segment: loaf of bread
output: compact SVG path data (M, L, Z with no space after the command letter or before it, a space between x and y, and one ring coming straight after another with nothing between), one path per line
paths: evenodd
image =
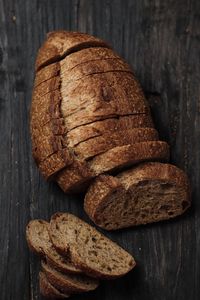
M59 31L48 34L47 39L39 50L36 62L36 70L31 109L31 131L33 156L40 171L46 180L55 180L65 193L76 193L85 192L90 187L85 198L85 209L91 219L100 226L107 229L114 229L157 221L173 217L185 211L190 204L189 189L189 184L182 184L187 181L187 177L182 171L171 165L161 163L169 160L169 147L166 142L160 141L152 120L149 107L141 88L130 66L112 50L106 42L87 34L72 32ZM132 206L128 214L126 206L134 205L136 194L141 192L143 186L144 196L141 201L149 208L138 208L141 212L135 211ZM116 184L119 190L114 197L112 191ZM138 174L143 174L141 180L136 184ZM146 198L153 199L150 206ZM129 217L119 217L127 212ZM179 185L179 178L186 178L181 180L182 186ZM146 162L160 162L150 165ZM118 174L128 169L125 173ZM166 184L162 184L163 179ZM159 198L159 194L164 196ZM181 203L186 203L181 207Z
M102 40L82 33L59 31L50 33L38 53L36 64L36 70L31 111L31 129L33 156L44 178L48 180L55 180L66 193L80 192L86 190L93 178L104 172L110 173L145 160L167 160L169 156L168 144L159 142L158 134L153 125L149 107L141 88L129 65L122 59ZM147 143L153 141L157 143Z
M42 295L48 298L65 298L73 294L91 291L96 289L99 284L99 278L109 279L123 276L134 268L135 264L134 258L123 249L100 233L94 228L80 219L70 214L64 213L58 213L52 216L50 224L43 220L33 220L29 222L26 228L26 237L30 250L40 256L42 260L41 265L41 271L39 274L39 281L40 291Z

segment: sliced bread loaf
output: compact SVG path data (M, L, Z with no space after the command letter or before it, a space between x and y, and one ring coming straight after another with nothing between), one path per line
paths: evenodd
M187 176L183 171L172 165L155 162L150 163L145 163L124 172L115 177L104 175L97 177L95 181L90 187L85 197L84 204L84 208L87 213L94 223L103 228L109 230L113 230L125 227L149 223L172 218L183 213L190 205L190 190Z
M103 235L94 228L75 216L67 213L58 213L53 215L50 222L50 233L51 239L55 247L64 253L69 252L74 263L77 266L84 272L89 275L100 278L113 278L122 276L130 271L135 266L135 262L132 256L119 246Z
M110 132L114 131L130 129L142 127L153 128L154 126L150 114L140 114L138 115L134 115L117 117L113 118L106 119L88 124L83 125L73 129L68 132L67 135L69 143L70 148L71 147L75 146L80 143L91 138L103 135L106 132Z
M65 274L62 273L49 266L48 264L43 261L42 260L41 266L42 264L42 270L45 274L49 282L56 288L63 293L71 294L85 292L91 291L97 288L99 284L98 280L89 277L85 275Z
M169 147L166 142L158 141L145 141L147 142L142 142L131 145L127 145L116 147L111 149L106 152L96 156L90 161L87 162L91 170L97 175L106 172L112 173L126 167L131 166L140 162L157 160L162 161L167 161L169 158Z
M69 297L71 295L64 294L54 287L48 280L44 272L40 272L39 275L39 284L40 292L45 298L52 299L64 299Z
M81 273L81 270L75 267L73 263L71 262L70 257L66 255L64 256L60 255L55 249L50 239L48 231L49 225L49 223L43 220L34 220L30 221L26 228L26 238L30 249L35 253L45 258L49 263L51 265L55 268L65 273Z

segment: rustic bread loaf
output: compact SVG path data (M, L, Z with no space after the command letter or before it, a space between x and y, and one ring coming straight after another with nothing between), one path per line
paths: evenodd
M39 275L39 284L40 292L45 298L52 299L64 299L69 297L71 295L64 294L54 287L48 280L44 272L40 272Z
M48 231L49 225L49 223L43 220L33 220L31 221L30 221L26 228L26 238L30 249L35 253L45 258L51 266L65 273L81 273L81 270L75 267L73 263L71 262L70 257L66 255L64 256L60 255L56 250L53 245L50 239Z
M44 261L42 261L41 266L42 266L42 270L46 276L49 282L56 288L63 293L71 294L91 291L97 288L99 284L98 280L92 278L85 275L71 274L64 274L58 271L51 267Z
M114 177L106 175L102 175L96 178L95 182L91 185L85 197L84 204L84 208L87 213L94 223L103 228L108 230L112 230L137 225L144 224L172 218L183 213L190 205L190 190L187 176L184 172L173 165L153 162L154 163L145 163L129 170L125 171Z
M132 256L116 244L104 236L94 228L78 218L68 213L58 213L53 215L50 222L50 233L51 239L55 247L64 253L69 252L74 263L77 266L88 275L100 278L113 278L122 276L130 271L135 266L135 262Z

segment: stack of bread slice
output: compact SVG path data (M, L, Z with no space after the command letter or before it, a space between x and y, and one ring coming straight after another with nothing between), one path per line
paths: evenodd
M122 248L100 233L88 224L73 215L65 213L57 213L51 217L50 223L43 220L33 220L28 223L26 230L26 236L29 247L33 252L42 257L41 270L39 274L39 282L41 294L46 297L51 298L66 298L73 294L87 292L94 290L99 286L99 279L113 279L124 275L134 268L135 264L134 258Z
M149 107L141 88L128 64L122 59L103 41L85 34L70 32L54 32L49 34L47 39L39 51L36 63L36 70L31 113L31 126L33 154L40 170L46 179L55 179L65 192L77 192L85 190L93 178L105 172L112 173L142 161L151 160L169 160L169 148L167 143L159 141L158 134L153 125Z
M47 180L55 180L65 193L83 192L92 184L86 196L85 205L86 211L95 223L107 229L113 229L167 219L182 213L190 206L189 185L186 175L180 170L172 165L160 163L169 161L169 147L167 143L159 140L158 133L153 124L149 107L141 88L129 65L121 58L103 41L95 37L83 33L59 31L50 33L38 53L36 64L36 71L31 110L31 131L33 155L40 171ZM112 207L112 220L109 220L109 211ZM116 217L117 223L113 222ZM125 172L120 175L121 170Z

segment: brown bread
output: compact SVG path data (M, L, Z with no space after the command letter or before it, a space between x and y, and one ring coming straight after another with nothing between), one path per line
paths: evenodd
M104 47L109 48L109 46L103 41L97 38L87 34L83 33L76 32L58 31L54 31L56 32L51 32L47 35L47 39L39 50L36 62L36 71L47 65L53 62L58 61L63 58L68 54L84 48L97 47Z
M53 245L50 239L48 230L49 228L49 223L43 220L36 220L38 219L30 221L26 228L26 237L29 247L34 253L39 255L46 259L50 265L52 265L54 268L59 270L65 273L81 273L80 269L76 268L70 260L69 256L65 255L65 256L60 255L56 250Z
M172 165L152 162L153 163L145 163L119 174L117 177L102 175L96 178L95 182L91 185L85 197L84 204L84 208L87 213L94 223L103 228L109 230L113 230L125 227L149 223L172 218L183 213L190 205L190 191L188 179L186 175L183 171Z
M114 131L112 132L107 132L101 136L95 137L80 143L74 147L74 153L81 159L86 160L90 159L95 156L107 151L113 148L118 146L122 146L130 144L134 146L135 143L158 140L158 134L156 130L152 128L134 128L134 129ZM70 145L70 140L69 143Z
M103 135L104 133L108 132L112 133L114 131L143 127L152 128L154 127L151 116L148 114L139 114L137 115L123 116L119 117L106 119L99 121L94 122L86 125L80 126L74 129L70 130L67 134L68 139L69 143L69 146L73 147L82 142L91 138Z
M155 160L164 161L168 161L169 157L169 147L166 142L156 141L149 141L145 142L136 143L132 145L128 145L116 147L111 149L106 152L99 155L93 158L89 163L90 167L96 175L106 172L110 173L115 171L119 171L120 169L134 165L144 161Z
M52 285L51 284L48 280L44 272L40 272L39 275L39 282L40 292L45 298L52 299L64 299L69 297L71 295L64 294L62 293Z
M91 291L97 288L99 284L98 280L92 278L85 275L71 274L64 274L56 270L43 261L42 260L41 266L42 264L42 270L45 274L49 282L56 288L63 293L71 294Z
M53 215L50 222L50 231L51 239L55 247L64 253L69 251L74 264L87 274L99 278L114 278L122 276L129 272L135 266L135 262L132 256L123 249L99 232L93 227L83 221L75 216L67 213L58 213Z

